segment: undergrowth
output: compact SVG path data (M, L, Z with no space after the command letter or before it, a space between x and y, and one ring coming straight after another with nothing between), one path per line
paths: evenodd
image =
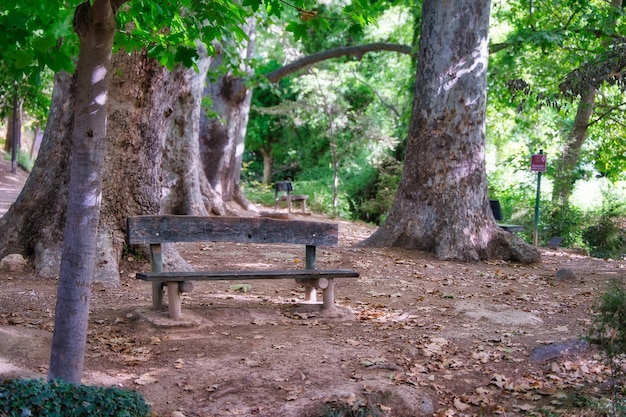
M36 379L6 379L0 381L0 417L130 417L150 417L151 411L141 395L133 391L128 391L119 389L81 385L75 385L58 380L47 382Z

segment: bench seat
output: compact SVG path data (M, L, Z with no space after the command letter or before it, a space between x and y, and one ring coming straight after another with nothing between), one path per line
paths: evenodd
M333 269L327 270L272 270L256 271L248 270L226 271L177 272L162 272L158 273L154 272L137 273L135 278L152 282L182 282L192 280L198 281L207 280L244 280L267 279L311 279L334 278L352 278L359 277L359 273L353 270Z

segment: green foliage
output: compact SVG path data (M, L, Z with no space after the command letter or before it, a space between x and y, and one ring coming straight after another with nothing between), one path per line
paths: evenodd
M596 257L622 259L626 256L626 201L619 199L619 196L613 195L609 195L605 193L604 203L598 215L591 217L592 224L584 229L582 233L582 238L589 248L591 255Z
M619 382L626 376L624 367L626 356L626 289L622 280L612 280L603 294L599 297L594 306L594 320L587 337L590 341L598 346L605 361L611 372L613 392L609 415L618 416L623 416L626 411L626 404L623 391L619 387Z
M582 236L582 232L586 221L586 217L581 209L572 205L565 207L555 206L549 201L543 201L542 204L545 213L548 213L541 225L542 234L547 241L552 237L559 236L564 238L563 246L574 247L584 247Z
M150 408L139 393L119 389L69 384L61 381L54 381L47 383L41 380L26 380L13 379L9 380L2 380L0 386L0 415L8 417L26 417L30 416L45 417L55 417L59 416L70 417L146 417L150 415Z
M272 185L265 185L258 181L250 181L242 184L242 188L247 198L251 201L257 204L260 204L267 207L274 207L274 190Z
M381 165L375 168L371 166L369 170L364 170L360 176L354 177L346 184L346 190L351 199L352 217L357 219L376 224L382 224L388 213L394 200L401 176L402 165L401 162L391 158L387 158Z

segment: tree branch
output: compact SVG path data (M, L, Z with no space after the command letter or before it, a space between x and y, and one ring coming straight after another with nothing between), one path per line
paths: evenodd
M356 80L360 82L366 86L376 95L383 105L393 112L399 119L401 116L399 112L392 104L388 103L374 87L369 84L364 80L360 79L353 71L353 75Z
M343 56L353 56L360 60L367 52L382 51L389 51L412 55L414 52L411 46L398 44L386 43L373 43L364 45L350 46L346 46L313 54L299 59L265 75L270 82L275 83L286 76L291 74L299 70L310 66L322 61Z

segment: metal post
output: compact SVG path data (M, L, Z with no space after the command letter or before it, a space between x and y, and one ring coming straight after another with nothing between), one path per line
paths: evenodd
M533 241L533 245L536 246L538 245L538 236L539 218L540 196L540 188L542 173L540 170L537 177L537 186L535 206L534 219ZM540 150L539 154L543 154L543 150Z

